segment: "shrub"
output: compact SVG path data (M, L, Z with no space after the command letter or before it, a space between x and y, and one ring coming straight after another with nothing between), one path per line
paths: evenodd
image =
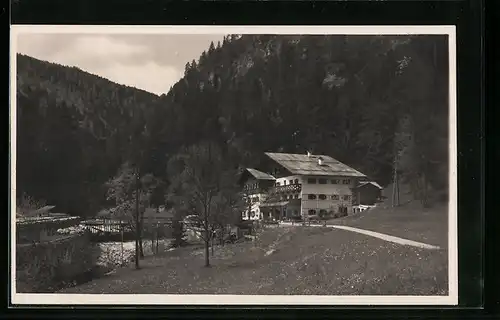
M335 218L339 218L347 216L349 214L346 212L337 212L332 216Z
M186 244L187 235L185 227L181 220L176 219L172 221L172 236L174 240L172 246L177 247L182 246Z
M16 280L17 292L52 292L64 286L68 283L72 282L80 275L90 271L95 267L99 254L99 248L90 242L89 235L85 233L48 242L43 242L35 244L16 245Z

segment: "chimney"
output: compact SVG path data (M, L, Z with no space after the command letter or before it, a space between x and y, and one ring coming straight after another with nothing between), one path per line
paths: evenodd
M312 153L311 155L311 152L307 151L307 156L308 158L311 157Z
M320 156L318 159L318 165L322 166L323 164L323 160Z

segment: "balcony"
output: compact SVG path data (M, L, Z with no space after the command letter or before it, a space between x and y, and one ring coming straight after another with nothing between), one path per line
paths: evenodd
M291 185L278 186L272 187L269 189L269 193L273 194L274 193L294 193L301 192L301 184L289 184Z
M275 199L266 199L268 200L264 202L259 206L262 208L282 207L291 206L296 206L300 207L301 205L301 199L277 200Z

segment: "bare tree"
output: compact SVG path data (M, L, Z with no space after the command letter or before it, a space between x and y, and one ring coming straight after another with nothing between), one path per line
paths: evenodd
M138 174L129 163L124 163L120 169L117 175L106 183L107 191L107 199L115 201L115 206L109 210L109 216L115 218L120 219L120 221L127 221L136 235L136 241L135 260L136 268L139 268L139 258L144 257L142 242L142 233L144 222L144 213L149 204L152 192L158 182L156 178L150 174L145 175L141 177Z
M221 177L225 180L224 187L217 196L214 198L213 209L217 214L213 215L211 221L215 230L219 235L222 246L226 235L229 235L230 231L227 227L229 225L236 225L241 219L241 215L242 209L246 207L246 202L239 191L239 187L235 184L232 183L234 177L233 172L228 172L225 177Z
M214 233L225 221L230 212L234 212L231 208L235 198L236 175L225 166L220 149L212 143L206 142L185 148L169 161L169 174L171 183L169 192L171 195L169 200L174 202L178 210L182 210L185 214L190 216L189 228L198 232L205 245L205 266L210 267L209 252Z

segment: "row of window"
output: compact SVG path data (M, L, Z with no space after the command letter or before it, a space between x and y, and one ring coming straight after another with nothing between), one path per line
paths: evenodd
M253 190L258 189L259 185L258 187L258 183L250 183L252 184L248 184L244 186L244 190Z
M282 196L282 200L287 200L298 199L299 197L299 195L297 194L293 195L284 195Z
M308 200L317 200L315 199L323 200L327 200L328 196L324 194L318 194L320 195L312 194L308 194L307 197ZM345 201L350 201L352 197L351 195L343 195L342 197L338 195L331 195L330 198L332 200L340 200L340 198ZM296 194L294 195L286 195L282 196L282 200L287 200L298 199L300 195Z
M351 181L350 179L341 179L343 180L337 179L332 179L318 178L320 179L312 178L308 178L307 181L308 184L329 184L327 183L334 184L341 184L348 185L352 182ZM299 179L294 179L296 180L284 180L283 185L286 186L287 184L292 185L296 184L295 185L299 184ZM276 182L275 185L277 186L281 186L280 182Z
M318 194L320 195L312 194L308 194L307 197L308 200L317 200L315 199L323 200L327 200L328 196L324 194ZM345 195L341 196L337 195L330 195L330 200L340 200L340 198L345 201L349 201L353 198L352 197L351 195ZM299 199L299 195L297 194L293 194L295 195L284 195L282 196L282 200L286 200ZM251 197L250 199L251 203L256 203L260 201L259 197Z
M316 195L314 194L308 194L307 197L310 200L317 200L315 199L323 200L327 200L327 195L323 194ZM351 195L343 195L341 199L347 201L351 200ZM337 195L331 195L330 198L332 200L339 200L341 196Z
M250 218L253 218L258 217L263 218L263 213L260 213L259 215L259 211L258 209L255 211L251 211L250 214ZM243 213L243 217L246 218L247 218L247 213Z
M314 209L309 209L308 211L308 215L310 215L310 216L318 214L323 215L327 213L327 210L323 209L318 210ZM347 207L339 207L338 210L340 213L344 213L347 214Z
M308 215L316 215L318 213L322 215L326 214L327 212L327 210L323 209L318 210L314 209L310 209L309 211L308 209Z
M319 214L323 215L327 213L327 209L309 209L308 211L308 215L314 215ZM258 208L256 211L251 211L250 214L250 218L263 218L263 213L259 213L259 212ZM347 213L347 207L339 207L339 212L343 212ZM297 216L298 214L299 216L299 211L297 210L293 210L293 215ZM243 217L247 219L247 214L243 212ZM288 214L292 214L292 210L288 210Z
M317 184L315 183L322 184L328 184L329 181L331 185L332 184L343 184L347 185L351 183L350 179L345 179L341 180L337 179L330 179L330 180L323 178L315 179L317 178L308 178L307 181L308 184Z

